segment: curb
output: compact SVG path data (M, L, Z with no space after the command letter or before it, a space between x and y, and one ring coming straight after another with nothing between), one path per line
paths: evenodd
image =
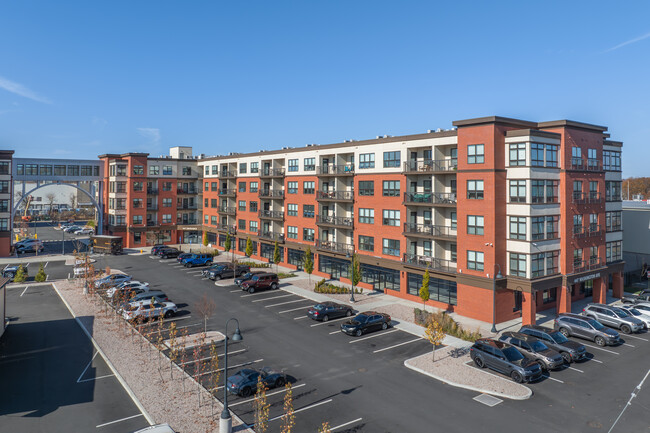
M530 398L533 393L531 389L523 385L528 390L528 394L523 397L513 396L508 394L487 390L469 385L466 385L444 379L439 376L433 374L423 370L422 369L408 364L408 360L405 360L404 363L405 367L438 380L446 384L456 387L469 390L492 395L509 399L514 400L526 400Z

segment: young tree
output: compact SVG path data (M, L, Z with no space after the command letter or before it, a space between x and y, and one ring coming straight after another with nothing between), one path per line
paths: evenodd
M323 422L323 423L320 428L319 427L318 433L331 433L331 429L328 422Z
M258 376L257 389L253 405L254 409L254 427L256 433L265 433L268 428L269 411L270 405L267 401L267 397L266 394L267 388L262 380L261 376Z
M226 236L226 238L224 246L225 251L228 252L231 250L232 245L232 241L229 233L227 233ZM234 255L234 252L233 253Z
M306 251L304 252L303 261L303 267L304 271L308 274L309 282L310 284L311 282L311 275L313 272L314 268L314 264L312 256L310 247L307 247Z
M45 282L47 278L47 275L45 274L43 262L39 265L39 269L36 275L35 276L35 281L38 282Z
M201 403L200 392L200 379L202 371L201 353L201 349L198 344L193 347L192 355L194 363L194 370L193 374L194 378L198 385L198 403L200 408Z
M176 345L177 342L176 339L178 332L177 326L175 322L172 322L169 329L169 340L168 338L170 349L169 353L170 365L170 378L173 379L173 365L178 357L178 353Z
M432 317L429 321L425 330L425 334L427 338L433 346L432 355L432 361L436 362L435 361L435 352L436 346L440 345L444 339L445 335L440 324L435 320Z
M18 269L14 277L14 282L20 283L26 281L28 277L28 273L26 268L21 264L22 265L19 265Z
M54 204L56 197L57 196L53 193L50 193L46 195L47 202L49 207L48 213L50 216L53 212Z
M76 193L71 193L69 197L69 202L71 206L72 211L74 212L77 207L77 197Z
M281 260L279 245L277 241L276 240L274 247L273 257L273 261L276 265L276 274L278 271L278 264Z
M285 385L286 390L283 407L285 413L282 417L281 433L291 433L295 424L295 417L292 398L292 387L290 382Z
M209 372L210 380L209 387L210 391L211 391L217 388L220 379L220 375L218 354L217 347L214 341L210 343L210 353ZM214 398L211 398L211 404L212 416L214 416Z
M430 298L429 286L429 282L430 278L429 269L427 268L423 277L422 282L421 289L420 287L419 294L420 297L423 301L423 307L426 312L426 303Z
M355 290L355 286L358 285L361 280L362 276L360 263L358 254L354 253L351 259L349 272L350 276L350 279L352 283L352 295Z
M204 231L203 236L203 238L202 242L203 246L207 246L209 242L208 241L208 235L207 231Z
M204 332L207 332L207 320L215 313L216 305L213 299L209 298L204 294L200 300L194 305L194 307L198 314L203 318L204 322Z
M252 256L253 252L253 248L252 239L251 241L250 237L247 237L245 252L246 256L250 258Z

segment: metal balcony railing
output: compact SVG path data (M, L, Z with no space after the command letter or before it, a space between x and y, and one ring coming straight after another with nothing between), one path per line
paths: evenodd
M444 172L455 171L457 168L457 160L447 159L449 160L433 160L411 161L403 162L403 171L406 173L422 173L424 174L438 172Z
M158 194L158 188L147 188L147 194Z
M237 172L233 170L221 170L220 174L219 175L220 178L233 178L237 177Z
M285 169L283 168L264 168L260 173L260 177L281 177L285 176Z
M355 172L355 168L354 164L351 163L347 164L340 165L330 164L324 164L318 167L317 175L325 176L329 175L333 176L340 175L353 175Z
M446 272L455 273L457 268L456 263L446 259L441 259L428 256L424 256L413 254L404 253L403 258L403 262L408 264L423 268L428 268L434 270Z
M259 197L278 198L284 198L284 191L279 189L265 189L263 190L259 190Z
M149 210L158 210L158 204L156 203L147 203L146 209Z
M407 235L410 234L415 234L427 236L436 237L455 238L457 235L457 231L449 226L437 225L426 224L408 223L404 223L404 231Z
M269 231L264 231L260 232L259 237L273 241L276 241L280 243L284 243L284 235L280 233L277 233Z
M155 220L147 220L146 223L147 226L152 227L150 226L155 226L157 225L157 221Z
M325 250L345 254L352 255L354 252L354 245L352 244L341 243L329 241L322 241L317 238L316 243L317 249Z
M195 204L177 204L177 210L194 210L198 209L198 204L194 203Z
M260 210L258 214L259 218L268 219L283 219L284 217L284 212L280 211L264 210Z
M586 169L590 171L600 171L602 170L601 163L598 159L588 159Z
M455 205L457 201L456 193L443 193L425 192L420 193L404 193L404 202L407 204L414 204L416 205L425 204L438 205L436 204L445 205Z
M219 195L222 196L234 196L236 193L236 189L234 188L230 188L228 189L220 189L219 191Z
M599 260L601 259L597 258L591 258L588 260L574 261L573 266L573 273L577 273L591 270L600 268L605 265Z
M585 163L584 159L577 157L572 157L571 160L571 167L574 169L585 169Z
M352 228L353 226L353 217L342 217L323 215L317 215L317 221L316 219L317 224L323 224L343 227Z
M220 213L230 215L235 215L236 211L236 207L228 206L219 206L221 207L217 208L217 212Z
M226 224L217 224L216 227L217 231L225 232L229 234L234 235L237 233L237 227Z
M354 199L354 191L316 191L316 199L319 200L344 201L350 201Z
M199 192L198 190L189 188L190 189L185 189L181 188L183 189L177 189L177 193L180 194L196 194Z

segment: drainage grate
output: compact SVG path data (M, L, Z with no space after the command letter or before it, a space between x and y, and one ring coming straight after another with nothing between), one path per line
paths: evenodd
M500 399L495 397L488 394L481 394L477 396L472 399L490 407L493 407L497 405L502 402L504 401Z

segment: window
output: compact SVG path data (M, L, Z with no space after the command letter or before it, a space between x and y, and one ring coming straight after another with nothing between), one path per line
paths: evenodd
M172 175L172 166L163 166L163 175Z
M259 163L257 162L251 162L250 165L250 173L254 174L259 172L259 168L258 167Z
M484 163L484 144L477 144L473 145L469 145L467 150L468 154L468 164L480 164Z
M374 237L368 236L359 235L359 250L363 251L374 252Z
M211 191L218 191L218 182L211 182Z
M238 192L246 192L246 182L239 182L238 185Z
M554 289L547 289L543 290L542 295L543 304L551 303L556 301L556 292L557 292L556 288L552 288Z
M258 231L258 222L256 221L249 221L249 231L255 233Z
M313 205L303 205L303 217L308 218L314 218L315 210L315 206Z
M359 169L371 169L375 168L375 154L373 153L368 153L364 154L360 154L359 159Z
M510 275L515 276L526 277L526 254L510 253Z
M514 143L509 145L509 166L526 166L526 143Z
M133 182L133 191L139 192L143 191L143 182Z
M383 241L383 246L382 253L385 255L396 256L400 257L400 244L399 240L388 239L384 238Z
M162 217L162 223L171 223L172 221L172 215L170 214L163 214Z
M126 191L126 182L116 182L116 192L121 193L125 193Z
M249 211L257 213L258 211L258 202L254 201L250 201L249 204Z
M246 201L244 200L239 200L238 203L238 211L246 211Z
M533 204L538 203L545 203L545 190L546 180L531 180L531 201Z
M621 152L615 151L603 150L603 166L604 170L613 171L621 171Z
M400 160L401 156L399 151L391 151L389 152L384 152L383 155L383 160L384 158L383 164L384 168L395 167L399 167L400 165Z
M140 165L134 165L133 170L133 174L136 175L143 175L144 173L144 166Z
M298 239L298 227L296 226L287 226L287 237L290 239Z
M544 228L545 224L545 216L539 217L532 217L531 225L532 233L532 241L539 240L543 240L545 237Z
M531 143L531 166L537 166L541 167L544 166L544 155L545 145L540 143Z
M366 208L360 208L359 211L359 223L372 224L374 224L374 209Z
M288 162L288 171L291 172L297 172L299 169L299 160L297 159L289 159Z
M450 226L451 230L457 230L457 212L453 211L451 212L450 213L450 222L451 220ZM429 223L430 225L430 221L429 219Z
M359 181L359 195L362 196L373 196L374 194L374 181Z
M531 256L531 277L534 278L540 277L545 275L544 269L546 253L538 253Z
M215 227L218 223L217 218L217 216L210 216L211 220L210 221L211 225L215 225Z
M127 165L118 164L116 167L116 175L119 176L126 176L127 174ZM79 168L78 165L77 168Z
M209 208L209 200L210 199L206 198L204 200L204 206L205 208Z
M573 261L574 263L574 268L578 268L582 266L582 249L574 249Z
M93 166L93 176L99 176L100 171L100 167L98 166ZM62 167L64 167L63 165Z
M622 241L615 241L606 243L606 262L610 262L622 260Z
M551 275L559 273L559 257L560 251L550 251L546 253L546 275Z
M66 174L66 166L64 165L54 165L54 167L53 172L54 176L65 176ZM0 173L1 174L9 174L7 173Z
M394 226L400 226L400 211L398 210L383 210L383 225Z
M0 212L9 212L9 200L7 199L4 199L0 200Z
M289 194L297 194L298 190L298 182L296 181L289 181L291 182L287 182L288 195Z
M288 204L287 207L287 215L290 216L298 216L298 204Z
M606 181L605 183L606 197L606 201L621 201L621 181Z
M250 192L253 193L257 193L258 191L258 182L251 182L250 185Z
M163 182L162 186L162 190L165 191L172 191L172 183L170 182Z
M210 173L209 165L208 167L206 164L205 169L205 175L209 175ZM207 220L206 223L207 225Z
M162 206L165 207L172 207L172 198L163 198L162 201Z
M583 216L580 214L576 214L578 215L573 215L573 233L575 234L579 234L583 233Z
M51 176L53 172L53 169L52 165L40 165L40 175L45 176ZM87 176L90 174L85 174L83 175Z
M509 180L510 190L510 203L526 203L526 180Z
M484 199L484 180L467 180L467 199Z
M79 176L79 166L73 165L68 165L68 170L67 168L68 176ZM26 172L25 174L30 174L28 173L27 173L28 167L30 165L26 164L25 167ZM31 174L35 174L37 173L33 173Z
M557 203L558 199L559 181L555 180L546 180L546 203Z
M217 201L218 200L214 198L212 199L211 200L211 207L213 208L217 208L218 206Z
M17 175L24 175L25 173L25 168L24 164L17 164Z
M246 220L240 219L238 221L238 229L241 230L246 230Z
M383 181L383 196L394 197L399 197L400 195L400 181L398 180L390 180L386 181Z
M134 215L133 218L133 223L134 225L138 225L143 223L143 220L142 215Z
M303 228L303 240L313 242L314 240L314 229L307 228Z
M526 240L526 217L515 217L511 216L509 217L510 233L510 239L519 240Z
M613 211L609 212L606 212L606 232L620 231L622 226L621 225L622 218L621 211Z
M304 167L304 171L315 171L315 158L313 157L309 158L304 158L303 163Z
M303 193L306 194L314 194L315 192L315 182L313 181L307 181L303 182Z
M484 216L467 215L467 233L473 235L484 235Z
M247 163L240 163L239 166L239 173L242 174L246 174L247 172Z
M471 270L484 271L484 252L473 251L467 250L467 268Z

